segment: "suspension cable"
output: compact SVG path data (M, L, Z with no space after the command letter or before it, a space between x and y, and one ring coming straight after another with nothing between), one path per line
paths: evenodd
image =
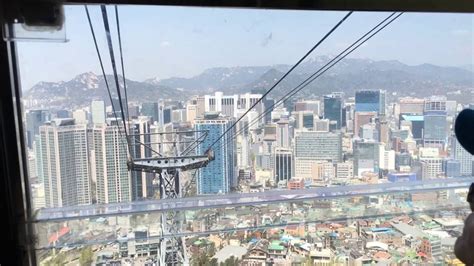
M248 110L221 135L209 146L209 149L213 147L216 144L227 134L235 127L240 120L244 117L258 104L276 87L302 62L318 47L350 16L353 12L351 11L345 15L330 31L325 34L323 38L318 41L304 56L297 61L297 63L292 66L280 79L253 104Z
M101 8L104 26L105 31L107 40L112 67L117 93L119 101L119 105L121 113L121 116L127 141L130 149L130 141L129 141L125 117L125 115L120 88L119 82L116 65L111 36L110 31L110 29L106 7L105 5L101 5Z
M122 47L122 43L120 25L119 15L118 11L118 7L119 6L115 5L115 12L117 31L118 35L119 51L121 64L121 68L123 81L124 90L125 102L127 121L130 121L129 111L128 102L128 98L126 80L124 68L123 52Z
M251 126L257 122L265 115L272 111L273 107L285 102L307 86L312 82L323 74L331 68L340 61L350 54L359 47L379 32L386 27L403 14L402 12L393 18L392 17L397 13L394 12L353 43L313 74L287 93L276 102L269 107L262 113L245 126L239 130L235 135L234 133L234 138L230 138L226 143L221 143L221 145L227 144L235 139L238 135L242 133L246 130ZM392 18L390 21L381 27L379 27L389 19ZM368 37L366 36L371 35ZM365 40L362 39L366 38ZM359 41L363 40L362 42Z
M92 23L89 11L87 5L84 5L85 10L87 17L91 33L94 43L101 70L107 90L108 95L111 102L112 107L112 111L114 115L116 122L117 124L118 122L118 118L116 114L115 108L113 104L112 95L110 89L110 88L106 75L103 62L98 45L94 29ZM118 126L119 130L118 130L122 144L124 144L123 142L123 138L122 133L120 129ZM128 144L127 146L129 147L127 149L130 153L130 148Z

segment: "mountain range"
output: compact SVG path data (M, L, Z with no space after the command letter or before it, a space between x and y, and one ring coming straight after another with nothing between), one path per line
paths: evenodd
M368 89L382 89L401 95L425 96L436 94L449 94L453 92L469 93L469 98L460 96L461 100L472 101L470 90L474 88L474 73L471 66L455 67L450 67L425 64L410 66L395 60L379 61L364 59L347 58L342 60L301 91L296 97L300 98L321 95L340 90L350 96L357 90ZM226 93L263 92L269 89L292 66L283 64L268 66L219 67L204 70L201 74L188 78L175 77L164 79L150 79L143 81L126 80L129 101L135 101L142 102L163 99L183 100L192 95L201 95L218 91ZM74 107L88 105L92 99L108 99L105 81L109 83L114 98L115 96L115 83L112 75L103 76L88 72L79 75L69 81L53 82L40 82L25 92L25 98L35 104L45 106ZM305 61L281 82L269 96L277 99L302 82L331 59L326 56L319 56ZM122 76L118 85L123 86Z

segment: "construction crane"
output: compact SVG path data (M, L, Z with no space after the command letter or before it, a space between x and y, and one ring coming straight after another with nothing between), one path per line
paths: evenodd
M212 150L208 150L204 155L188 155L190 147L195 147L197 143L202 142L207 135L206 131L191 131L182 131L151 133L135 134L129 135L131 148L138 146L147 150L155 156L148 157L141 157L136 154L132 153L128 161L128 166L129 170L153 173L157 174L159 179L160 199L165 199L178 198L182 197L182 191L180 179L180 171L196 170L206 166L210 161L214 160L214 154ZM183 238L178 236L181 233L184 216L182 212L176 211L171 211L161 214L161 225L162 237L160 243L160 250L159 265L188 265L189 261L186 251L185 243ZM196 136L195 141L186 141L180 142L180 136L192 133ZM140 142L141 136L149 136L150 140L154 136L158 141L146 143ZM165 156L163 150L164 145L170 145L171 147L167 152L172 154L172 156ZM183 142L189 145L183 148ZM154 149L155 145L159 149ZM166 140L171 138L171 141Z

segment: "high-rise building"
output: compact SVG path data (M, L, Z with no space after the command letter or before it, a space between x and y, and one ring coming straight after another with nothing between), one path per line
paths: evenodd
M151 140L151 135L149 135L151 126L149 117L139 116L138 118L131 121L129 128L130 135L135 135L132 137L131 154L132 158L149 158L153 155L152 151L149 147ZM137 200L141 199L150 198L154 196L153 186L152 182L154 177L154 174L146 172L136 171L131 171L131 182L132 200Z
M328 132L330 129L330 120L326 119L316 119L314 123L314 131L323 132Z
M242 109L247 110L251 108L251 106L255 104L262 96L262 94L245 93L247 94L242 94L238 96L239 102L239 109ZM258 104L255 107L257 112L262 113L264 105Z
M313 158L304 158L298 157L300 158L295 158L294 163L295 168L295 172L294 176L298 178L302 178L306 180L312 180L313 178L312 167L313 165L321 162L322 161L311 159Z
M395 156L395 167L398 171L399 170L404 167L411 167L412 163L412 158L410 153L397 153Z
M445 173L447 177L457 177L461 176L461 164L458 160L452 159L447 159L443 161L443 170Z
M342 161L342 134L339 132L332 133L332 132L299 131L297 130L295 138L295 158L311 158L317 160L322 160L334 162L334 163Z
M457 110L458 105L456 101L454 100L447 100L446 103L446 109L447 115L452 117L455 116L458 111Z
M165 107L167 108L163 108L163 118L164 119L160 120L160 124L162 125L170 123L172 118L172 107Z
M215 92L214 95L204 95L204 112L219 112L226 116L231 117L236 117L237 111L238 109L242 109L247 110L261 98L262 94L254 94L248 93L240 95L224 95L223 92ZM254 109L261 114L262 110L263 104L259 104Z
M32 149L33 147L33 143L35 140L35 136L39 135L39 127L42 125L51 118L49 112L45 110L30 110L26 112L26 130L27 144L28 148Z
M319 182L325 179L329 179L335 177L335 171L334 166L332 162L326 161L317 160L310 158L303 158L295 158L294 163L295 167L294 176L297 178L301 178L307 181Z
M318 183L322 182L326 184L327 182L335 177L335 168L333 163L332 162L322 161L318 161L311 164L311 172L312 182L314 183Z
M312 130L314 127L314 119L315 121L314 113L311 111L296 111L298 112L294 112L296 123L296 128L298 129L302 129L304 128Z
M206 167L200 168L197 175L197 194L207 194L228 193L232 187L237 185L236 175L234 167L234 145L235 147L234 138L235 131L233 128L219 140L212 148L214 152L215 159L209 163ZM232 120L214 113L214 114L207 113L202 119L197 119L195 122L195 129L201 131L207 131L207 137L197 146L197 154L204 154L216 140L217 141L222 134L229 129L232 124ZM204 132L198 132L197 138Z
M447 100L445 96L431 96L430 98L426 99L425 98L424 107L424 113L434 111L441 111L445 112L447 111L447 107L446 104Z
M378 141L387 144L389 143L390 136L389 132L390 133L388 122L385 118L386 117L379 117L376 121L377 129L379 137Z
M451 141L452 145L451 147L453 158L458 161L459 161L460 165L460 175L465 176L472 176L473 172L473 157L469 152L464 149L455 136L453 136Z
M384 147L382 147L379 142L371 141L359 140L355 140L353 148L354 152L354 175L361 177L363 172L379 173L380 167L380 149Z
M416 98L407 97L405 98L400 98L399 103L400 104L399 111L400 115L404 114L419 115L423 115L425 100Z
M111 113L112 111L112 117L114 117L113 111L114 112L117 117L121 117L122 113L121 110L121 106L120 102L121 102L118 98L113 98L111 102L111 106L112 108ZM122 107L124 108L124 111L126 111L126 104L124 99L122 99Z
M58 119L47 125L40 126L40 135L39 142L40 151L37 152L41 157L40 164L41 170L39 173L44 186L45 204L48 207L56 207L82 205L91 203L91 196L87 138L87 125L74 125L74 119Z
M385 115L386 92L382 90L366 90L362 91L357 91L355 94L355 112L375 112L379 115Z
M195 104L190 103L186 105L186 121L192 123L196 119L198 115L197 114L197 105Z
M73 113L72 117L75 121L76 124L87 124L88 122L88 118L87 120L88 114L86 110L74 110Z
M422 175L422 180L436 178L443 174L443 158L440 157L439 148L419 148L419 161L421 165Z
M106 122L105 104L104 101L92 101L91 105L91 109L92 123L95 124L105 124Z
M172 122L177 123L181 122L185 122L186 120L186 109L175 109L177 110L172 110Z
M283 148L275 148L274 155L274 167L275 183L277 183L281 181L286 181L290 180L293 176L293 156L292 151L291 149Z
M362 125L359 129L359 134L357 135L361 138L365 139L378 141L379 139L379 133L377 129L377 125L373 122Z
M354 177L354 171L353 166L354 166L353 162L341 162L336 164L336 177L345 179Z
M297 101L294 105L294 111L296 112L305 111L306 109L306 103L303 101Z
M133 119L137 118L140 114L140 106L135 104L129 104L128 109L127 107L129 117L132 119Z
M246 169L251 166L250 165L250 140L249 131L247 130L249 121L248 117L244 117L241 121L239 121L237 125L236 132L242 132L236 136L236 142L237 165L240 169Z
M342 118L343 100L341 96L339 95L334 94L332 95L328 95L324 96L324 118L333 121L335 121L335 128L333 129L340 129L342 126Z
M431 158L428 157L424 158L420 158L420 161L422 169L422 179L425 180L429 179L438 178L442 173L443 175L443 159L439 157L433 157Z
M151 122L153 123L155 122L159 122L159 106L158 102L146 102L142 104L142 106L140 112L142 116L147 116L151 118Z
M401 114L399 120L399 127L402 128L402 126L407 125L411 128L412 135L415 140L421 140L423 136L424 124L424 116L422 115L411 115Z
M386 150L384 146L382 145L380 145L379 150L379 168L385 170L391 171L395 170L395 151L393 150Z
M196 99L196 117L203 117L204 113L206 112L205 109L206 104L205 103L206 100L204 96L198 96L194 99Z
M265 124L271 121L271 114L275 106L275 101L276 100L265 97L262 101L264 109L265 110L267 110L263 118L264 121L262 122Z
M276 130L276 137L277 145L278 147L289 148L290 144L290 142L289 123L287 119L281 119L275 124L277 125Z
M447 140L448 134L448 125L446 113L445 111L425 111L424 116L423 143L425 147L440 147L445 145Z
M289 113L285 107L277 106L279 107L275 107L271 113L271 121L275 122L283 118L287 118L289 117Z
M353 129L354 133L354 137L359 137L361 128L363 125L368 124L375 120L375 118L377 115L377 113L375 112L356 112L354 115L354 124Z
M321 102L318 100L307 100L305 101L306 105L306 110L311 111L315 114L314 115L319 117L321 114Z
M70 111L68 110L63 109L61 110L57 110L55 113L55 114L54 118L59 119L68 118L72 118L72 115Z
M111 203L131 201L132 197L131 192L131 177L127 167L127 142L123 130L115 126L110 126L106 124L97 124L90 129L91 141L89 144L90 152L91 178L96 182L96 195L97 203Z

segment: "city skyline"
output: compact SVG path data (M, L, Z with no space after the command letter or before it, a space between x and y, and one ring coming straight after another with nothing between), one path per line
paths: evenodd
M12 66L18 68L21 94L14 101L16 123L4 129L24 134L4 147L24 148L20 156L6 162L20 162L19 180L12 180L14 200L21 194L27 224L26 233L38 265L200 265L213 266L318 265L353 266L375 264L434 264L459 265L458 243L464 240L472 209L469 203L474 185L474 156L463 148L458 119L466 109L474 109L474 14L459 13L371 12L288 10L129 5L65 5L63 30L55 32L55 42L43 42L51 32L25 31L26 37L15 34L11 40ZM360 37L361 43L346 55L343 51ZM33 35L43 41L30 41ZM89 26L95 31L94 41Z
M96 252L97 261L152 260L163 259L157 236L162 233L163 217L157 209L183 208L179 211L171 211L176 230L184 235L180 238L193 266L200 257L227 259L220 251L238 249L240 263L293 262L303 259L316 263L330 263L342 258L350 263L410 260L411 253L422 254L415 259L420 263L452 261L452 245L461 224L462 213L449 210L466 203L463 190L417 190L416 186L436 186L440 182L456 183L473 177L473 157L462 148L450 131L458 110L469 106L439 95L417 98L402 96L388 98L384 90L361 90L355 96L339 93L298 100L289 106L277 105L269 99L248 110L263 95L254 93L232 94L217 92L192 96L190 100L172 101L168 100L146 101L129 106L135 112L128 123L133 138L144 144L131 144L131 158L126 158L126 145L110 104L95 100L85 107L76 107L65 110L27 110L27 136L34 136L35 157L29 150L29 167L34 208L51 219L46 247L65 245L65 241L90 241L90 236L112 238L112 242L98 245L114 253L106 257ZM173 156L173 147L179 147L168 134L176 130L191 133L180 140L198 139L206 132L206 138L188 151L188 155L202 155L247 109L249 113L238 122L234 132L224 137L212 147L215 158L196 172L180 170L178 189L184 197L162 201L162 182L157 183L157 174L141 172L129 172L126 165L132 161L153 156L159 151L159 157ZM61 219L60 215L100 217L87 223L70 220L62 226L54 226L54 219ZM222 244L214 246L215 252L198 252L200 244L217 238ZM81 188L84 180L88 180L86 192L80 197L72 193L65 194L54 190ZM206 232L219 232L226 229L226 236L202 236ZM256 256L255 240L266 251L260 256ZM78 201L81 197L91 199L87 202ZM271 109L269 117L262 112ZM55 134L43 134L47 130ZM51 203L57 197L59 203Z

